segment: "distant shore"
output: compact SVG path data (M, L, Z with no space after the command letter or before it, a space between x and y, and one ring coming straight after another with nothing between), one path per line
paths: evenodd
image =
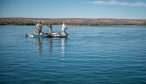
M122 19L106 18L98 18L100 19L96 18L95 19L93 18L0 18L0 25L34 25L39 21L44 21L44 23L42 24L47 25L51 24L54 25L61 25L64 21L67 25L78 26L105 26L116 25L114 26L119 25L117 26L122 25L135 25L146 26L146 19Z

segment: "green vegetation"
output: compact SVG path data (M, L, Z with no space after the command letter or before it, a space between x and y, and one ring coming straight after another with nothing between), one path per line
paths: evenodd
M1 22L0 25L35 25L35 23L33 22Z
M128 25L126 26L131 25L133 25L146 26L146 23L140 24L104 24L106 23L102 24L97 24L99 23L95 24L83 23L66 23L67 25L76 26L117 26ZM35 22L0 22L0 25L34 25L37 23ZM56 22L52 23L44 22L43 25L51 25L49 24L56 25L62 25L62 23L54 23Z
M37 23L33 22L1 22L0 25L35 25ZM98 26L98 24L87 24L83 23L85 24L75 23L66 23L67 25L80 26ZM44 22L43 25L51 25L49 24L54 25L62 25L62 23L52 23Z
M75 26L120 26L125 25L123 26L128 25L135 25L146 26L146 19L116 19L112 18L114 19L105 18L101 19L103 18L99 19L101 18L97 19L99 18L92 19L94 18L0 18L0 25L33 25L37 24L38 21L42 21L44 22L43 25L51 25L49 24L56 25L62 25L62 22L64 22L68 25Z

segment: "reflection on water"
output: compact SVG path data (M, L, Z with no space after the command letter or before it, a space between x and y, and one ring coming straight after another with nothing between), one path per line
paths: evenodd
M53 40L54 39L50 38L48 40L49 45L48 43L49 48L49 52L53 53L52 52L53 46Z
M67 51L65 49L67 45L66 42L67 44L67 39L65 38L61 38L61 53L62 57L61 60L64 60L65 51Z
M65 38L62 38L61 41L61 52L63 56L65 52Z
M36 38L38 39L34 39L35 43L36 43L39 54L42 54L42 39L40 38Z
M61 49L61 53L63 57L65 53L66 41L67 43L67 38L28 38L26 39L33 42L31 43L35 43L31 45L35 45L38 51L38 52L40 56L43 52L44 50L45 52L47 48L48 50L47 51L51 52L50 53L50 55L53 51L53 46L57 46ZM46 48L43 48L44 47Z

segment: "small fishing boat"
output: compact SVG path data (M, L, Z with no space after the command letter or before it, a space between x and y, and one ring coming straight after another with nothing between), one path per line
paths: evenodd
M47 34L49 33L47 33L40 35L33 33L27 33L26 35L27 37L36 38L67 38L68 34L67 33L63 34L61 34L57 32L58 33Z
M68 34L66 31L67 28L63 22L62 29L62 31L60 32L53 32L52 27L53 26L49 26L49 30L48 33L44 33L42 32L38 34L34 32L35 33L27 33L26 35L27 37L36 38L67 38Z
M38 38L47 38L51 36L47 35L40 35L33 33L27 33L26 35L27 37Z

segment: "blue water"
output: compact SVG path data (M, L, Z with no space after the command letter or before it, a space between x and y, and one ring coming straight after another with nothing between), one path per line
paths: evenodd
M142 26L124 26L96 27L84 26L80 27L76 26L69 26L68 31L69 35L67 39L49 39L45 38L41 39L25 38L25 34L34 30L34 26L0 26L0 84L146 84L146 27ZM54 31L60 30L60 26L53 26ZM49 29L44 25L43 31L47 31Z

